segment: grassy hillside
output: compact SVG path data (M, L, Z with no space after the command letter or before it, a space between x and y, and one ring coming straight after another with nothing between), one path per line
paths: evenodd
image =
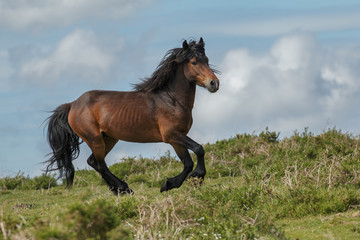
M332 128L316 137L306 130L302 133L295 132L293 136L279 141L277 133L265 131L258 135L244 134L203 146L206 152L207 176L201 187L196 179L187 180L181 188L162 193L158 192L166 177L171 177L182 171L182 164L169 154L155 160L145 158L137 160L130 158L110 167L111 171L128 182L136 195L114 197L96 172L91 170L78 170L75 175L74 188L68 189L57 185L52 177L45 176L29 179L20 174L16 177L0 179L0 238L11 239L360 239L360 167L359 138Z

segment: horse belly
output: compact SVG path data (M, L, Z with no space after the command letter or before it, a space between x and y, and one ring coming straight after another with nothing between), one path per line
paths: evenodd
M138 124L134 123L130 124L126 123L125 124L119 123L118 126L112 128L114 129L107 134L111 135L117 139L125 141L134 142L146 143L147 142L161 142L162 140L158 130L156 126L155 125L151 125L148 123Z
M125 141L134 142L159 142L162 140L154 117L152 112L150 111L145 102L135 102L131 104L126 104L119 108L118 112L111 117L111 120L108 124L108 126L104 132L109 135L117 139Z

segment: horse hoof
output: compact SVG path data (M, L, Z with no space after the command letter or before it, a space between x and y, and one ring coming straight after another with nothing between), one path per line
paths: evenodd
M167 179L162 185L160 191L161 192L168 191L169 189L169 185L168 187L169 184Z
M204 171L199 171L195 169L195 170L191 172L188 176L188 178L196 178L196 177L203 180L205 176L206 172Z

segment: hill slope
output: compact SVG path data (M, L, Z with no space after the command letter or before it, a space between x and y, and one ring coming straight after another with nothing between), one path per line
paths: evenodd
M360 167L359 138L335 129L331 129L316 136L306 130L302 133L295 132L293 136L279 141L277 133L267 131L257 135L244 134L204 146L206 153L207 175L201 187L196 179L186 181L182 187L160 194L159 190L162 182L168 177L176 176L182 169L182 164L168 154L157 160L128 158L110 167L114 174L126 180L135 191L135 195L114 197L96 172L91 170L77 170L75 176L74 187L69 190L55 184L53 177L43 176L32 179L26 178L20 174L16 178L0 178L0 236L11 239L216 239L360 239Z

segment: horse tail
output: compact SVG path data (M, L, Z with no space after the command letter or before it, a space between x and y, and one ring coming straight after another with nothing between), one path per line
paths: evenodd
M59 171L59 178L66 177L67 185L68 187L73 184L74 174L74 167L72 161L78 157L80 151L79 147L80 143L79 138L69 125L68 120L68 115L71 108L71 103L67 103L59 106L53 111L51 116L47 119L48 123L47 134L47 139L52 151L50 159L44 162L48 164L46 170L45 170L47 174L50 171Z

